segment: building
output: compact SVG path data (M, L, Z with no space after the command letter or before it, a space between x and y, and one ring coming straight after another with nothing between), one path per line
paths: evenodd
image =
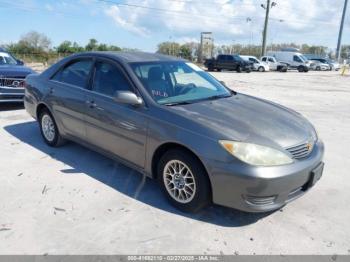
M199 62L203 62L205 59L212 58L213 56L214 44L214 40L212 34L212 32L202 32L201 35L200 45L199 52Z

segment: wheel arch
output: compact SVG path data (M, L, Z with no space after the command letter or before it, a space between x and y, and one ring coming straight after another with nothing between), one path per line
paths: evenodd
M162 144L154 151L154 152L152 156L151 165L151 172L152 178L157 179L158 174L157 173L157 164L160 159L166 152L170 150L175 149L183 150L189 153L197 159L198 161L202 166L206 173L205 175L206 175L209 181L210 187L210 192L212 198L212 185L211 180L206 167L202 161L194 151L183 145L179 143L173 142L167 142Z
M46 109L52 114L51 110L49 108L45 103L42 102L38 104L36 108L35 115L36 113L36 117L38 120L40 116L40 112L44 109Z

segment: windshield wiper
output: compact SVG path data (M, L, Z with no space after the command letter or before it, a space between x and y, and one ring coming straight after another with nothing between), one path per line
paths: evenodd
M232 96L232 94L228 95L227 94L223 94L221 95L216 95L208 97L206 100L214 100L222 98L227 98Z
M179 102L173 102L161 104L167 106L171 106L182 105L191 104L191 102L187 101L183 101Z

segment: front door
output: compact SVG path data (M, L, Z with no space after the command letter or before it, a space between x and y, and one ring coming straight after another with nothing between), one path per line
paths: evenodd
M86 122L87 136L89 143L93 144L106 151L114 154L142 168L145 162L145 150L147 127L147 119L145 114L147 109L143 106L136 107L131 105L121 104L115 101L114 98L116 91L131 91L137 93L133 86L119 65L109 60L97 60L95 64L91 84L91 91L89 92L86 107L87 107Z

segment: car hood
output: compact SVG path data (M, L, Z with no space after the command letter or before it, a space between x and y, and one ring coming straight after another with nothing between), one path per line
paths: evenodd
M215 139L226 139L253 143L284 148L289 147L305 142L313 137L315 131L312 125L302 116L296 112L274 103L264 100L241 94L237 94L229 98L224 98L210 101L206 101L180 106L171 107L176 113L198 124L196 132L200 133L204 130L210 129L210 135ZM201 133L208 136L208 133Z
M7 77L25 77L29 74L34 73L36 72L25 66L17 65L0 65L0 76Z

